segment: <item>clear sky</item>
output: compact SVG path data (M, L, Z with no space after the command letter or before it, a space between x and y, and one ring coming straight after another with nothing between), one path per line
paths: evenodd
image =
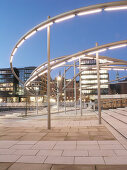
M104 12L94 15L76 17L67 21L59 23L54 24L51 28L51 58L60 57L58 56L67 55L93 47L97 41L100 45L108 43L127 39L127 10L123 11L111 12ZM0 0L0 63L0 68L9 67L9 58L12 50L17 41L28 31L33 27L45 20L46 20L49 15L52 17L64 12L86 6L101 3L114 1L112 0ZM42 30L26 41L16 54L14 58L14 67L37 66L47 60L46 51L46 30ZM106 52L102 54L110 57L114 57L127 60L127 48L123 48L118 50L118 49L111 52Z

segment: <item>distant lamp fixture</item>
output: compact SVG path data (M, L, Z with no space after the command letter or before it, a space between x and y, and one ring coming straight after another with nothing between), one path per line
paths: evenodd
M52 25L54 23L52 22L49 23L44 25L38 28L37 31L43 30L44 28L48 28L47 27Z
M35 31L33 31L24 38L27 39L34 35L36 33L36 29Z
M17 46L18 47L19 47L24 43L25 39L22 39Z
M112 7L108 7L103 10L108 11L123 10L126 10L127 9L127 5L125 6L120 6Z
M125 47L127 46L127 44L121 44L123 45L118 45L107 48L110 49L114 49L118 48Z
M79 16L83 15L87 15L91 14L98 13L102 11L102 9L96 9L94 10L86 11L78 13L77 15Z
M71 19L71 18L75 17L75 14L70 15L65 17L59 18L61 19L57 19L56 18L55 23L61 22L65 20Z
M15 48L12 54L12 56L15 55L15 54L17 50L17 48Z
M13 54L10 59L10 63L12 63L13 58Z
M58 76L57 79L59 81L61 81L62 77L61 79L61 76Z
M107 50L108 49L104 48L96 51L90 52L87 54L90 55L98 53L103 52Z
M54 69L61 66L65 64L67 62L64 62L60 63L52 67L51 69Z

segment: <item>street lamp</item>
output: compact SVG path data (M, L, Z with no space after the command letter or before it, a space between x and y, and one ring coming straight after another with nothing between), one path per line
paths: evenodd
M61 79L62 79L61 76L58 76L57 79L57 107L59 113L59 87Z
M36 113L38 116L38 99L39 87L37 87L35 88L36 92Z

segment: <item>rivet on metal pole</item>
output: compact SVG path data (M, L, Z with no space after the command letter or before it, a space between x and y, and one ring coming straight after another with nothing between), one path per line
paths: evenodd
M82 90L81 77L81 73L80 74L80 111L82 117ZM81 72L81 63L81 59L79 59L79 71Z
M66 87L64 90L64 103L65 113L66 115ZM64 67L64 88L66 85L66 69Z
M77 115L77 111L76 100L77 96L76 89L76 77L74 80L74 95L75 107L75 112ZM76 74L76 62L74 60L74 78Z
M47 29L47 50L48 64L48 68L47 83L47 96L48 110L47 108L48 114L48 129L51 129L51 122L50 107L50 26L48 26ZM48 16L48 20L50 17L51 16Z
M99 120L99 124L101 124L101 96L100 83L100 71L99 60L99 56L97 51L96 55L96 59L97 73L97 84L98 98L98 114ZM96 43L96 46L98 46L98 43Z

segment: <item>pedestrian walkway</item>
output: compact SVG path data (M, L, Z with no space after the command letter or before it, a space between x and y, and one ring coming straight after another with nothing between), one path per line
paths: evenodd
M54 170L62 168L65 169L73 168L74 169L102 170L114 168L124 168L120 170L127 169L127 143L125 140L119 141L116 134L103 124L99 125L97 117L94 112L83 116L82 117L69 114L70 115L56 115L52 116L52 129L47 131L47 118L39 116L35 117L18 118L12 119L10 118L6 119L2 118L0 121L0 169L4 170L8 168L9 170L16 169L20 170L21 169L25 170L29 168L30 170L35 169L50 169ZM116 165L113 167L108 165Z
M102 118L112 126L122 135L127 139L127 110L126 108L122 108L120 109L116 109L104 110L102 113Z

